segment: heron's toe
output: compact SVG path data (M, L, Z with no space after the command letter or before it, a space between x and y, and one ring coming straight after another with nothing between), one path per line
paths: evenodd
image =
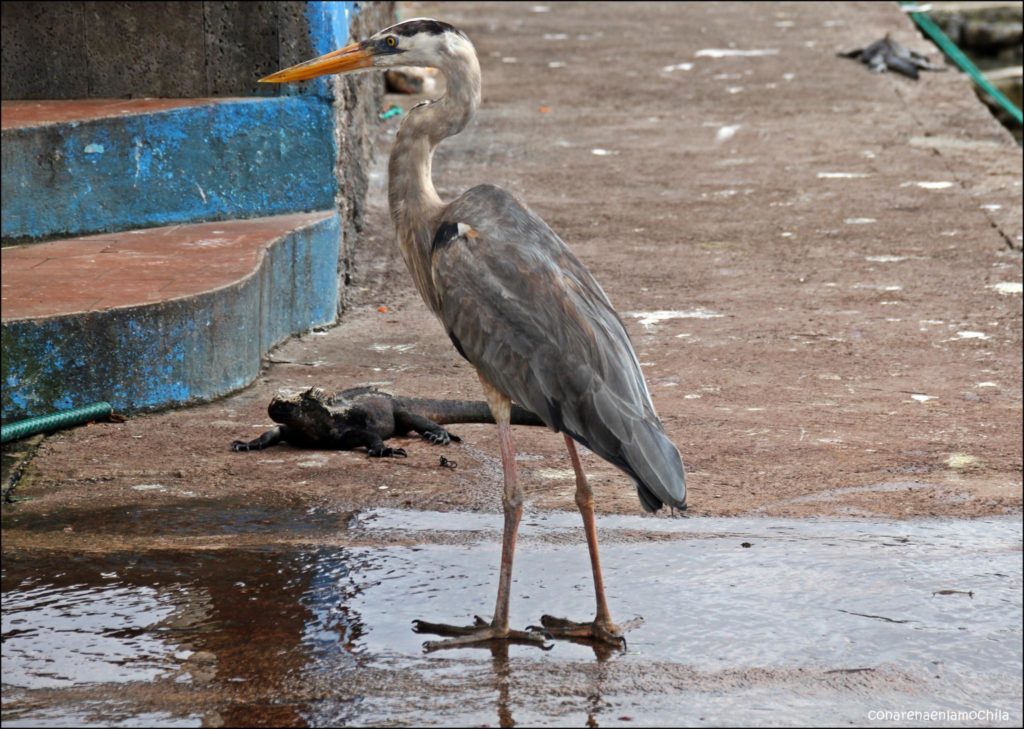
M461 626L431 623L420 620L413 621L413 630L418 633L430 633L449 636L455 636L445 640L423 642L423 652L431 652L444 649L487 645L496 642L503 642L534 646L549 651L553 646L547 643L547 635L529 631L509 630L494 625L479 616L475 616L474 623L469 626Z
M591 622L577 622L544 614L541 619L541 626L531 626L530 630L545 633L554 639L563 639L592 641L625 650L627 646L623 632L619 627L607 620L596 619Z

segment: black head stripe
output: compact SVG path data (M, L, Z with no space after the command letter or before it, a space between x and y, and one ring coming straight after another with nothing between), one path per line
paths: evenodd
M450 24L432 19L421 18L407 21L392 26L384 31L385 32L405 37L409 37L423 33L431 35L439 35L446 32L453 32L461 36L465 37L464 33Z

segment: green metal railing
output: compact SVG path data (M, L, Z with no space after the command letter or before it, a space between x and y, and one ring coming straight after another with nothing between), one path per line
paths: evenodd
M959 68L969 75L976 84L996 101L1003 109L1007 111L1018 124L1024 124L1022 120L1022 111L1017 106L989 81L977 67L926 13L910 11L909 15L914 21L940 48ZM915 4L908 2L900 3L905 6Z

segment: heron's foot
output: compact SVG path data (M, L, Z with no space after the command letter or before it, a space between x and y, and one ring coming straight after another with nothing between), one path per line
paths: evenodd
M431 652L444 649L474 646L487 646L496 641L535 646L548 651L554 646L548 645L546 632L533 630L525 631L502 629L476 615L473 626L461 626L431 623L419 620L413 621L414 632L451 636L455 636L445 640L424 642L423 647L424 652Z
M577 622L544 614L541 619L541 626L530 626L528 630L548 633L554 639L579 639L596 642L625 650L627 646L623 633L640 623L641 619L633 620L621 627L614 624L609 620L596 618L591 622Z

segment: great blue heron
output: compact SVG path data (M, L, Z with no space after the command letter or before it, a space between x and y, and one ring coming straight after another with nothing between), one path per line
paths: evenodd
M416 622L416 630L457 637L423 644L427 650L499 640L542 643L542 633L509 630L508 610L513 556L523 503L510 428L510 408L513 401L536 413L554 431L563 433L576 478L576 503L581 512L592 565L598 612L590 624L543 616L544 630L554 637L586 637L614 645L625 644L619 629L611 620L603 588L592 497L574 442L579 442L632 477L644 509L654 512L665 504L685 509L684 466L657 416L626 329L599 284L560 238L536 215L510 193L493 185L478 185L447 204L438 196L431 179L431 158L439 143L465 129L481 102L481 73L474 46L462 30L433 19L412 19L384 29L369 38L263 78L262 82L289 82L362 69L413 66L435 67L445 75L447 92L442 98L417 105L402 123L389 160L389 206L403 256L422 298L442 323L457 351L475 367L497 424L504 477L504 529L497 599L493 619L466 627Z

